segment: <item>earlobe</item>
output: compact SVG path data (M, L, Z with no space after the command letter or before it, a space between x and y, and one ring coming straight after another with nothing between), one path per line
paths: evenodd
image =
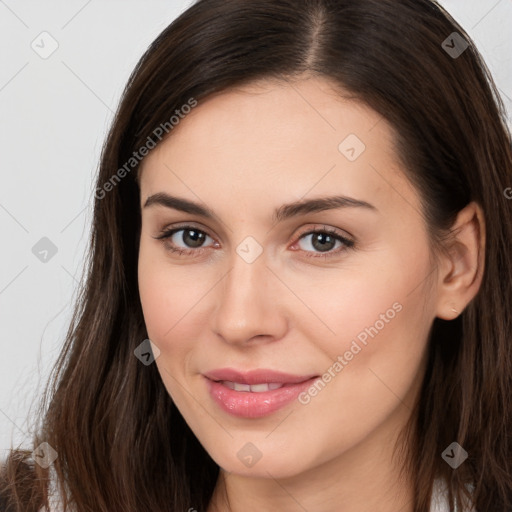
M460 312L456 309L453 307L451 307L451 310L455 316L453 317L456 318L459 316Z
M471 202L464 209L460 211L451 232L451 238L441 264L442 272L439 272L438 293L438 300L436 316L446 320L451 320L457 317L471 300L476 296L480 287L483 275L485 258L485 224L482 208L475 202Z

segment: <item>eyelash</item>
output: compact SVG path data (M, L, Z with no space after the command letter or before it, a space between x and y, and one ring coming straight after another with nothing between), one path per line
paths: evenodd
M311 258L328 258L337 256L342 252L355 247L355 241L349 239L341 235L335 230L331 228L324 227L323 229L319 229L311 230L301 234L293 245L300 241L304 237L314 234L326 234L341 242L344 246L337 249L322 253L321 252L303 251ZM191 255L198 256L207 248L203 247L195 249L186 249L178 248L168 245L168 239L172 237L176 232L182 231L193 230L212 238L208 233L191 225L184 225L162 231L155 239L160 240L166 245L166 249L181 256Z

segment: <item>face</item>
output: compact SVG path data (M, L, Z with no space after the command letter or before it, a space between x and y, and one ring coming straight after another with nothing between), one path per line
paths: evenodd
M326 80L311 77L292 84L263 82L217 94L201 102L144 161L140 179L142 220L139 261L140 296L149 337L160 352L155 362L164 385L192 431L221 468L243 475L289 477L345 457L374 440L389 441L408 417L423 374L428 333L435 315L435 288L431 286L432 259L417 192L408 181L393 148L392 128L370 108L337 95Z

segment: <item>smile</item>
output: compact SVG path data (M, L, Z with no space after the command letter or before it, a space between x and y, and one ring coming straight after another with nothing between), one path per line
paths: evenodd
M251 392L258 393L278 389L284 386L286 384L278 383L264 383L256 384L252 385L234 382L228 381L221 381L220 383L230 389L237 391Z
M255 370L245 373L232 369L219 369L203 375L209 394L214 403L223 411L241 418L254 419L269 415L292 403L301 393L314 383L320 376L301 376L288 374L271 370Z

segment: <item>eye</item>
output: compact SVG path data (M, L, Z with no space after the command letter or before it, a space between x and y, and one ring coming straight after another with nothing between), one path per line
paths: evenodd
M323 229L311 230L301 235L298 241L291 247L299 246L300 249L308 253L307 257L329 257L338 255L342 252L355 246L355 242L340 234L337 230L325 227Z
M167 249L178 254L190 255L192 254L196 255L203 252L204 247L203 245L208 239L212 241L214 240L206 233L193 226L182 226L176 228L165 230L158 236L155 238L164 242Z
M340 255L338 254L355 246L355 242L340 234L337 230L325 226L321 229L311 230L301 235L298 240L291 248L295 250L296 245L301 250L307 253L307 257L321 257L325 258ZM219 245L204 231L190 225L186 225L169 229L162 231L160 235L154 238L163 242L167 250L180 255L189 255L198 256L209 246L204 244L208 241L213 241L216 248Z

